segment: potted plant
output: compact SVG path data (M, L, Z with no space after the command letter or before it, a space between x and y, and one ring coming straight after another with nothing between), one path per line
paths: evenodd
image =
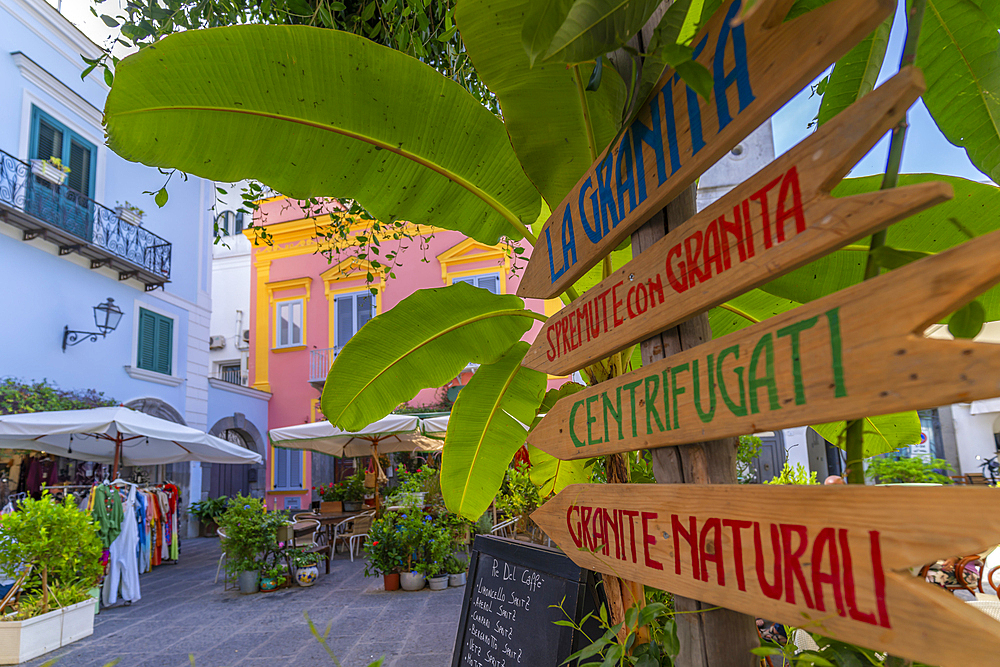
M127 201L123 204L116 202L115 210L119 218L123 221L136 226L140 226L145 213L141 208Z
M430 522L431 517L409 510L397 515L395 536L398 541L398 547L401 558L400 585L403 590L410 591L422 590L426 583L426 577L419 567L424 559L424 528Z
M422 537L422 562L417 565L417 570L426 576L431 590L443 590L449 587L449 574L446 569L446 561L452 554L452 541L447 529L443 526L436 524L433 519L425 522Z
M366 490L364 486L364 472L359 472L343 480L340 484L343 490L343 501L344 511L351 512L360 511L366 494Z
M56 185L62 185L67 178L71 170L68 166L62 164L61 159L56 157L51 157L47 159L33 159L30 161L33 174Z
M466 575L467 565L453 555L446 560L446 570L449 574L449 586L454 587L464 586L466 583Z
M200 536L205 537L210 537L216 534L218 527L218 521L227 508L229 498L222 496L217 498L211 498L193 503L189 506L188 511L199 520L200 530Z
M21 579L22 593L14 612L0 619L0 664L18 664L92 634L95 607L89 591L104 570L101 562L102 546L90 514L79 511L71 499L56 504L46 492L40 500L24 499L20 511L0 517L0 570L7 576Z
M365 545L367 556L365 567L365 577L383 575L384 590L389 591L399 590L400 584L400 570L403 566L402 542L399 536L402 527L398 523L398 515L393 512L387 512L384 516L374 521L369 529Z
M258 577L262 564L266 565L267 554L278 549L276 534L279 527L285 524L284 517L278 513L268 512L260 499L238 495L230 501L225 513L219 517L219 524L225 536L221 544L226 556L226 570L229 575L239 579L241 593L247 594L256 592Z
M284 584L286 580L285 575L285 570L280 565L275 564L261 569L260 590L264 592L275 590Z
M319 511L325 514L339 513L343 511L342 501L344 493L342 484L327 483L314 488L321 499Z
M294 578L295 582L300 586L305 587L310 587L315 584L319 576L319 572L318 563L321 555L317 553L307 553L303 551L296 551L293 557L293 562L295 567Z

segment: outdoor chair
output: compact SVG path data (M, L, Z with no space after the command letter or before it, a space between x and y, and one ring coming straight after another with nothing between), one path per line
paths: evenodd
M322 555L326 562L326 574L330 574L330 562L332 558L332 546L323 543L323 534L321 522L317 519L310 517L310 513L295 514L296 524L306 524L305 526L301 526L299 530L305 530L312 526L313 530L293 539L293 543L295 547L304 549L305 553L318 553Z
M355 544L358 544L358 555L371 526L374 516L374 512L366 512L356 517L348 532L344 534L348 540L348 548L351 560L353 563L355 550Z
M966 473L965 476L968 481L968 484L973 485L990 485L986 478L984 474L980 473Z
M220 573L223 566L226 561L226 552L223 543L227 537L222 528L218 528L216 532L220 540L220 547L223 547L218 563L217 570L213 584L217 584ZM230 586L230 577L227 575L224 581L224 590L229 590Z
M495 525L491 530L491 534L510 539L515 538L517 518L515 517L504 521Z

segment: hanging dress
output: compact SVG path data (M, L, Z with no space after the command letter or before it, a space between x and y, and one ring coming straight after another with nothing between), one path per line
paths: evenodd
M137 552L139 535L136 513L136 487L131 486L126 500L123 504L124 519L121 526L121 532L111 545L110 549L109 570L104 582L103 595L104 604L108 606L116 604L120 585L122 599L133 603L141 598L140 590Z

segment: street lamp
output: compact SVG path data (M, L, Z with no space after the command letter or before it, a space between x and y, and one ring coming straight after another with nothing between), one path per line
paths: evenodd
M66 347L75 345L88 339L95 343L99 337L103 337L116 329L123 314L122 310L115 305L113 298L109 298L105 301L93 307L97 332L89 332L69 330L68 325L64 327L64 332L62 349L65 353Z

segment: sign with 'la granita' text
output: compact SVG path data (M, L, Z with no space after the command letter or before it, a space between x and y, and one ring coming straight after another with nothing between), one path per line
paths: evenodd
M671 70L667 70L631 125L614 145L609 146L556 208L543 227L517 292L522 297L550 298L562 292L612 250L637 227L678 194L831 63L871 32L895 7L891 0L836 0L791 21L781 22L792 3L787 0L758 0L759 7L741 23L735 23L742 0L729 0L716 12L692 42L695 59L713 73L713 90L709 101L702 99Z
M995 664L1000 651L1000 623L941 589L916 579L907 569L959 554L976 553L1000 541L1000 495L988 488L711 485L643 485L641 491L633 485L570 485L532 514L532 519L580 566L657 587L665 591L782 622L809 631L943 667ZM977 507L977 521L956 521L955 508Z
M1000 230L815 301L559 400L527 437L528 442L559 459L583 459L613 453L703 441L749 433L884 414L1000 396L1000 345L924 338L922 331L1000 281Z
M922 73L910 66L828 122L801 143L676 229L548 319L523 360L525 366L552 374L565 375L687 319L886 226L951 197L951 186L935 182L835 199L828 193L883 134L905 117L906 110L925 90Z

